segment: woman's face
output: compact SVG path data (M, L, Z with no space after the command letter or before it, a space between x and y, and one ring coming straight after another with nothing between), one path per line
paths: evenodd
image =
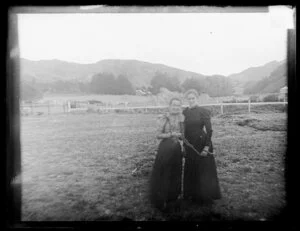
M171 104L170 105L170 113L173 114L177 114L182 112L181 103L181 102L177 100L173 100Z
M188 102L190 107L192 107L196 106L197 100L196 96L193 94L189 94L187 97Z

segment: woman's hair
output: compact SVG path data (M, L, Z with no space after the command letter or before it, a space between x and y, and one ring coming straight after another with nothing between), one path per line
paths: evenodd
M171 105L173 101L179 101L182 105L182 100L181 99L177 97L174 97L170 99L169 104L170 105Z
M186 99L188 95L191 94L195 95L196 98L200 97L199 96L199 94L197 90L193 89L189 89L189 90L185 92L184 96L185 96Z

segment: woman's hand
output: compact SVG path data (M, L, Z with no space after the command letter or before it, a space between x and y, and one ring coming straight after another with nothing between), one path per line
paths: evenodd
M157 139L161 139L170 138L172 137L171 132L167 133L162 133L157 135Z
M171 132L171 136L174 137L178 138L182 137L182 134L178 132Z
M209 149L208 145L207 147L206 145L203 150L200 154L202 156L207 156Z

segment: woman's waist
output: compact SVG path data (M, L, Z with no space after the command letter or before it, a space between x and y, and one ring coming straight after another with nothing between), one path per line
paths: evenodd
M174 138L166 138L162 139L159 145L159 149L163 148L167 148L167 149L171 150L179 148L181 144L179 143L181 143L180 139L176 138L172 137Z
M199 142L197 141L206 139L206 133L204 132L200 133L195 133L189 134L185 134L185 137L188 141L193 142Z
M194 137L205 136L206 134L206 133L202 128L201 130L199 129L200 130L186 131L185 132L186 137L192 137L190 138Z

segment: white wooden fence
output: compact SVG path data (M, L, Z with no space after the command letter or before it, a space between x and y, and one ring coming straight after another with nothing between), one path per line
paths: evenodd
M248 102L242 103L224 103L206 104L202 104L200 105L204 107L207 106L219 106L221 114L225 113L224 112L224 107L231 105L235 106L242 105L247 105L248 107L248 111L250 114L251 110L251 106L256 105L286 105L289 103L285 102L252 102L249 100ZM100 110L108 112L109 111L117 111L115 110L124 111L130 111L137 110L139 109L145 111L146 113L148 109L164 109L169 107L166 105L164 106L152 106L132 107L117 107L101 108ZM68 112L83 110L88 110L88 108L77 108L71 109L73 108L68 108ZM187 105L183 105L183 107L187 107Z
M79 111L88 111L89 108L88 103L83 107L71 108L71 104L69 100L68 102L61 104L36 104L22 105L20 106L21 114L34 114L34 112L42 114L69 113ZM248 102L230 103L221 103L205 104L201 104L202 107L209 106L216 106L220 108L220 113L223 114L225 106L236 106L243 105L247 106L249 114L254 105L287 105L287 102L252 102L249 100ZM102 112L121 111L130 111L134 112L136 110L146 112L152 109L165 109L169 106L165 105L163 106L148 106L130 107L126 106L120 107L97 107L97 110ZM182 105L185 107L188 105Z
M32 114L30 115L37 114L48 114L66 113L68 109L68 105L65 103L60 104L47 102L49 103L37 103L21 104L20 107L20 113L23 114L27 115Z

